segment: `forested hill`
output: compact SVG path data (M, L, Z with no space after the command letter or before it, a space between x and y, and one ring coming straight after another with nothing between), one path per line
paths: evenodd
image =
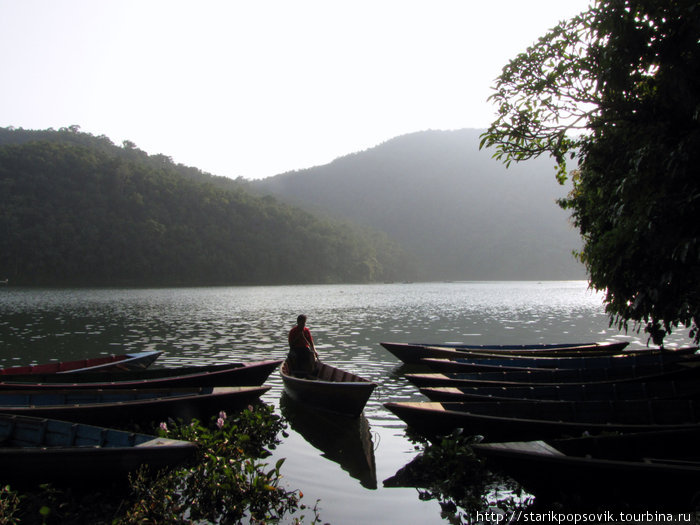
M358 282L402 278L399 269L405 259L397 247L383 235L336 221L322 220L270 197L253 196L236 182L173 163L168 156L147 154L128 142L118 148L106 136L95 137L73 128L56 131L0 130L0 279L9 278L11 284L38 285L179 285L269 283Z
M420 263L421 271L415 278L428 280L555 279L585 279L584 267L573 258L572 251L580 247L580 238L569 222L567 214L555 202L569 190L556 182L552 163L547 159L533 160L506 168L491 157L492 151L479 151L479 130L465 129L456 131L425 131L398 137L371 149L340 158L327 165L288 173L254 182L257 191L274 195L291 203L300 203L383 231L396 240Z

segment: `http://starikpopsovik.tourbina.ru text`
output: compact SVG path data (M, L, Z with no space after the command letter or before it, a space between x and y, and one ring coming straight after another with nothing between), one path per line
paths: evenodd
M477 523L554 523L558 524L605 523L691 523L693 519L693 513L665 513L648 511L644 512L612 512L608 511L593 513L565 513L552 511L540 512L515 511L511 513L506 513L491 511L477 512L475 517Z

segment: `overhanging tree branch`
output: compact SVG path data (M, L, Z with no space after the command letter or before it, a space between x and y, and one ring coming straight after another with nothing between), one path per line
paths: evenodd
M696 174L700 160L700 11L695 0L599 0L587 11L557 26L505 66L489 99L499 108L495 120L481 138L480 147L495 147L494 157L508 164L548 154L557 162L557 179L562 183L569 175L566 161L576 158L578 162L573 178L574 190L559 203L569 211L585 242L578 257L586 264L592 288L605 291L606 309L615 325L626 329L629 321L645 327L657 344L680 324L691 327L691 335L699 341L700 283L700 209L700 181Z

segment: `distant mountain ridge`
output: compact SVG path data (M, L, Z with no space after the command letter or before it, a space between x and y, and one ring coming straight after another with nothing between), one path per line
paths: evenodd
M570 224L568 214L555 203L571 189L560 186L555 180L553 164L549 159L537 159L506 168L503 164L491 158L492 151L480 151L478 147L481 130L465 129L454 131L424 131L397 137L368 150L348 155L323 166L286 173L251 183L251 187L260 193L273 195L286 202L386 232L390 238L397 240L416 263L415 279L436 280L536 280L585 278L584 268L571 254L581 243L578 233Z
M569 224L567 214L554 203L569 190L556 184L552 162L535 160L507 169L478 148L480 130L428 131L400 136L368 150L341 157L329 164L256 181L219 177L173 162L167 155L149 155L127 141L119 148L106 137L87 135L74 126L56 131L0 128L0 231L0 279L7 277L15 284L165 285L178 284L263 284L405 280L585 279L585 271L570 253L581 244L577 233Z
M128 142L118 148L106 137L82 133L75 127L41 131L0 128L0 277L16 285L48 285L147 286L373 282L401 278L403 274L396 271L406 259L402 251L383 234L336 220L321 220L306 211L283 203L273 198L251 195L243 183L204 173L195 168L180 165L163 155L149 155Z

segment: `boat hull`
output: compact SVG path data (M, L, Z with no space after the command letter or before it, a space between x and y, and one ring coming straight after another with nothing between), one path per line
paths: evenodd
M125 480L127 474L146 464L155 469L171 467L194 457L197 448L194 443L110 429L93 425L84 425L56 420L4 414L0 414L0 434L2 441L0 448L0 463L3 467L0 476L2 482L35 485L50 481L69 480L73 483L91 482L118 479Z
M700 382L693 380L679 381L625 382L616 383L562 384L551 386L534 385L529 386L461 387L423 387L418 390L432 401L504 401L516 399L579 401L594 401L648 399L700 399Z
M142 370L147 368L163 353L156 351L141 352L98 357L71 361L55 362L43 364L13 367L0 369L0 378L9 377L14 378L27 375L32 376L51 374L77 374L97 372L112 372Z
M381 342L382 346L400 360L408 364L419 364L422 358L442 358L447 359L471 356L475 354L500 356L505 355L560 356L607 355L621 352L628 344L627 342L613 343L550 344L516 345L453 345L441 344L399 343Z
M426 358L419 361L438 372L451 373L496 372L542 371L571 370L577 370L582 374L589 370L605 369L610 370L653 368L658 366L661 371L665 367L680 363L692 364L695 362L700 363L700 357L696 352L698 347L691 347L660 353L637 354L587 357L542 357L532 358L528 357L488 358L471 357L467 358L445 359Z
M579 506L583 502L591 502L596 505L643 504L645 508L672 510L690 509L700 493L700 465L697 461L697 444L700 439L700 431L694 430L614 435L573 439L526 442L485 443L472 445L477 454L485 458L488 468L500 470L517 480L542 503L575 501Z
M551 370L496 372L453 373L412 373L403 376L418 387L474 387L479 386L490 387L554 386L561 385L584 384L591 385L630 382L642 382L690 379L697 379L700 374L700 367L681 364L670 364L660 369L656 367L632 367L628 369L612 370L605 369L589 370Z
M174 388L232 386L258 386L265 382L269 376L282 362L281 360L268 360L246 363L232 363L219 365L153 369L113 374L82 374L70 377L53 375L0 378L0 390L30 389L34 390L120 388L126 389L143 388Z
M576 437L584 433L595 434L606 432L645 432L665 430L700 429L700 404L692 401L663 400L651 401L587 402L568 402L528 401L516 401L483 403L473 402L457 403L413 402L386 403L385 407L418 432L431 438L447 434L460 427L469 435L482 435L488 441L522 441L546 439L565 436Z
M324 363L319 364L318 378L312 379L301 378L290 375L287 363L285 361L280 370L285 392L293 399L301 403L325 410L355 417L359 416L377 384L354 374L347 372Z
M189 421L194 418L206 420L222 411L238 411L257 401L270 387L262 386L250 387L216 387L189 389L90 390L86 389L62 391L0 391L0 413L57 419L81 423L103 425L120 425L137 423L146 424L167 420L169 418Z

